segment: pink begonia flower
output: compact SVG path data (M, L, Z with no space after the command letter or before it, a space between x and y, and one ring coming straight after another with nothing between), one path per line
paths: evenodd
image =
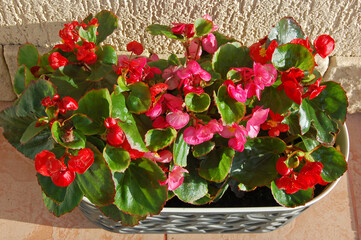
M177 73L180 78L180 79L184 79L192 77L192 76L196 78L198 77L199 78L202 80L206 81L210 81L211 77L211 75L206 71L201 68L199 64L195 61L189 61L187 64L186 68L185 68L182 70L177 72Z
M234 83L232 80L226 80L223 84L227 86L227 91L230 97L238 101L239 102L246 102L247 98L247 91L242 88L242 84L238 84L236 87Z
M232 68L237 71L242 75L242 79L247 83L245 86L245 90L247 93L247 98L249 98L255 95L256 95L259 100L261 96L261 92L266 86L270 86L276 81L277 77L277 71L272 64L267 64L263 65L257 62L254 62L254 64L253 69L247 68Z
M163 71L162 78L165 79L165 84L167 84L169 90L173 90L179 87L180 79L178 75L177 76L178 67L176 66L170 66Z
M153 161L163 163L169 163L172 159L172 154L171 152L167 150L164 150L157 153L158 152L148 152L144 153L144 157L145 157Z
M215 36L211 33L210 33L206 36L208 37L203 38L202 43L203 49L207 52L211 54L217 51L217 41Z
M247 130L243 127L245 126L241 126L235 123L231 126L234 128L235 132L235 137L230 139L228 143L229 147L230 147L237 151L242 152L244 149L244 144L246 143L247 139L246 140Z
M199 38L195 38L190 41L190 44L188 48L188 51L185 52L185 56L190 59L197 60L201 57L202 53L202 48L200 46L201 43Z
M155 128L165 128L170 126L170 125L166 120L164 117L160 116L156 117L153 121L152 126Z
M200 86L196 87L189 85L185 85L183 89L185 97L188 93L195 93L199 95L203 93L204 93L204 89Z
M192 126L185 129L183 136L185 142L191 145L197 145L209 140L211 140L216 132L218 132L222 131L223 127L216 119L212 119L207 125L201 125L199 124L195 127Z
M155 103L154 106L149 109L145 114L152 119L154 119L158 117L158 116L162 114L163 110L162 105L163 100L163 96L162 95L161 99L157 100L159 101Z
M268 116L269 110L269 108L265 109L261 109L263 108L261 107L254 111L252 116L247 122L246 128L249 137L253 138L257 137L258 134L260 130L260 125L266 121Z
M176 110L167 114L166 119L167 123L174 128L177 129L177 130L182 128L188 124L190 118L188 114L184 112L177 109Z
M153 52L149 58L147 58L147 62L152 62L160 60L159 59L158 55L154 53Z
M182 98L175 96L171 94L166 93L162 96L164 96L165 102L168 108L172 111L176 110L174 109L182 110L184 107L184 103L182 99Z
M187 173L189 172L185 169L179 166L175 166L171 172L170 172L167 180L159 183L162 185L168 184L168 190L171 191L175 190L176 189L183 183L184 179L183 173Z

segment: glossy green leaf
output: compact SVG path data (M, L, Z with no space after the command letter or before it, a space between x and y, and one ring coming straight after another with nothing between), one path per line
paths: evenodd
M20 94L23 92L31 81L36 79L31 72L25 65L21 65L17 70L14 77L14 84L13 89L14 87L14 92L19 95Z
M226 36L216 31L217 32L213 32L213 34L216 38L218 47L219 46L221 46L227 43L229 43L236 42L237 40L233 38L229 37Z
M41 102L45 97L49 96L51 97L55 95L55 89L53 85L48 81L40 79L34 82L31 82L28 87L23 93L18 103L17 111L17 115L20 117L24 116L25 117L31 114L37 116L45 116L45 109Z
M248 139L244 147L245 147L244 152L236 152L235 156L233 160L231 171L231 176L239 182L244 184L250 187L261 186L265 186L271 183L275 179L278 174L276 167L276 163L280 153L284 151L287 145L281 140L277 138L269 137L261 137L259 138Z
M96 44L97 45L105 40L107 36L111 35L113 32L118 26L118 17L111 12L106 10L103 10L94 16L98 21L98 23L99 25L97 29L98 33L97 37Z
M187 157L189 152L190 146L184 141L183 134L184 130L180 130L177 135L175 142L174 140L173 149L173 158L174 164L179 166L183 167L187 166Z
M135 216L125 213L119 209L116 205L112 204L110 204L110 205L102 207L99 207L99 210L105 214L108 217L118 222L119 220L123 226L133 226L138 225L140 220L144 220L146 218L144 217L139 217Z
M170 27L165 25L155 24L153 24L147 27L147 31L148 31L153 35L163 35L172 39L183 40L183 36L179 35L176 35L172 32Z
M126 80L123 76L119 76L117 80L118 86L116 87L120 93L121 92L123 92L131 90L127 87Z
M271 184L271 188L274 198L280 205L288 207L294 207L303 205L312 199L313 195L313 188L310 188L306 190L300 190L293 194L288 194L283 190L279 189L276 185L274 181Z
M37 135L43 130L49 126L47 125L45 125L38 127L35 126L37 122L37 120L33 122L27 127L20 140L20 143L23 144L27 142L31 139Z
M151 100L151 96L149 88L145 83L141 82L137 82L130 85L128 85L128 87L131 91L129 95L126 100L126 104L130 112L139 114L148 111L150 107L152 102Z
M21 117L17 116L16 111L16 106L5 109L0 114L0 126L3 127L3 135L9 142L12 145L20 152L24 154L28 158L34 159L36 154L44 150L49 150L53 148L54 142L50 131L42 131L38 134L23 144L19 141L30 124L37 119L31 114L27 116Z
M214 54L212 60L212 64L213 68L216 72L220 73L223 78L225 78L228 71L233 67L237 68L242 67L247 67L252 68L253 64L253 60L250 58L249 51L248 47L243 46L238 42L234 42L232 43L227 43L220 47L218 49Z
M118 124L122 129L126 135L128 141L131 146L138 151L147 152L148 150L145 145L143 137L140 133L136 123L132 114L128 110L126 106L126 101L124 95L118 91L114 91L111 96L112 106L112 110L111 117L120 119L120 123L119 121Z
M188 111L197 112L201 112L205 111L209 108L211 100L208 94L206 93L197 94L192 92L193 93L188 93L185 98L185 103L188 110Z
M282 45L276 48L272 56L272 62L275 68L280 71L285 71L293 67L298 68L304 71L312 72L315 66L314 58L311 52L305 47L299 44L287 43L289 44Z
M143 216L159 214L164 205L167 198L167 185L160 185L159 181L165 181L166 178L161 168L158 167L157 164L150 160L145 158L140 158L131 161L130 165L124 173L114 173L114 178L116 181L116 194L114 203L118 208L126 213L138 216Z
M85 144L86 140L85 136L82 133L75 129L69 132L63 127L59 121L55 121L53 124L51 129L53 138L55 139L55 141L64 147L74 149L80 149L85 148Z
M178 66L182 64L177 56L178 55L172 54L168 57L168 61L169 65Z
M262 92L260 101L256 100L256 101L255 105L262 106L264 107L262 108L269 108L275 113L277 113L282 114L287 112L294 102L285 94L285 91L280 91L273 87L265 87L265 88Z
M289 127L289 131L292 135L296 135L301 134L301 131L299 123L299 118L298 111L294 111L289 114L285 116L284 120L281 122L287 124Z
M79 31L79 35L80 37L85 39L89 42L91 42L96 43L96 39L97 35L96 36L97 31L97 27L93 25L91 25L86 29L88 30L83 29L83 27L80 27Z
M59 204L56 203L43 192L43 197L44 203L48 210L58 217L66 213L71 212L74 208L78 206L81 201L83 197L83 193L82 193L75 180L74 182L64 189L66 189L66 190L63 201Z
M199 175L207 180L215 182L222 182L227 176L231 168L233 158L235 154L235 151L231 148L227 147L222 147L216 149L208 154L207 155L201 163L199 171Z
M213 24L212 21L203 18L197 18L194 24L195 32L195 33L197 37L201 37L210 33L213 28Z
M103 134L106 129L104 123L105 119L110 116L111 112L111 102L110 95L108 89L101 89L95 90L90 91L83 97L78 102L79 109L75 112L84 114L90 118L91 118L93 122L82 129L83 133L87 135Z
M208 192L208 186L207 181L199 176L198 172L194 169L188 169L189 173L184 173L184 180L181 186L174 190L174 192L179 199L185 202L192 203L204 197Z
M238 123L244 117L246 109L245 104L237 101L229 96L225 85L223 85L218 89L218 94L214 96L218 111L220 114L225 125L231 125L234 123Z
M59 204L60 203L64 201L67 189L67 187L60 187L54 184L50 177L46 177L38 173L36 174L38 181L38 182L41 187L44 194L49 198Z
M68 65L59 68L58 70L67 76L73 79L75 79L79 81L82 81L88 77L91 73L90 71L86 69L81 65L72 64L68 64Z
M321 147L312 152L311 157L312 156L314 160L322 163L323 164L323 168L321 173L321 177L322 177L324 181L331 182L342 176L347 169L347 163L343 154L334 148L333 147L329 148L322 146Z
M273 27L268 35L267 43L267 47L275 39L279 46L290 42L294 39L306 39L306 38L300 26L293 18L289 17L286 17L282 19Z
M24 65L29 69L30 69L35 66L38 65L39 59L39 54L37 48L32 44L28 43L23 45L19 48L18 55L17 63L18 61L18 66Z
M146 146L148 147L151 152L155 152L168 146L174 142L176 138L177 134L177 132L174 128L170 127L162 129L152 129L148 131L145 137Z
M86 127L92 123L93 122L89 117L84 114L78 113L76 113L72 115L67 121L71 121L76 129L80 131L81 132L86 132Z
M113 71L113 66L117 64L117 57L118 59L115 49L110 45L105 45L103 46L98 48L96 52L97 58L97 62L91 65L90 66L91 70L91 74L90 75L87 79L91 81L98 81L104 78L109 72Z
M207 141L200 144L193 146L193 150L192 152L194 157L198 158L203 156L207 154L213 150L215 146L215 143L211 141Z
M88 142L86 147L91 149L94 154L94 162L86 172L82 174L77 173L76 180L78 185L81 190L89 200L89 201L98 206L105 206L110 204L114 202L115 191L115 187L114 182L112 178L112 174L105 161L103 157L101 152L93 145Z
M112 171L123 172L127 169L130 163L130 157L129 152L119 147L118 148L110 146L111 145L106 145L106 146L103 151L103 154L104 158L108 164L109 167Z
M156 67L160 69L162 71L170 66L169 65L169 64L167 60L163 59L159 59L158 61L152 61L147 63L148 66L151 67Z

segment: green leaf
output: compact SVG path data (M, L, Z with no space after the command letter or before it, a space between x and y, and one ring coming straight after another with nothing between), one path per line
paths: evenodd
M98 81L102 79L109 73L113 70L113 66L117 64L117 57L118 59L115 49L110 45L105 45L103 46L98 48L97 52L96 50L97 59L96 63L95 63L90 66L91 70L91 73L87 80L92 81Z
M86 132L86 127L92 123L93 122L89 117L84 114L78 113L76 113L71 116L71 117L66 120L69 121L71 120L75 128L81 132Z
M121 148L111 147L113 146L107 145L106 146L103 151L103 154L104 158L108 164L109 167L112 171L123 172L127 169L130 163L130 157L129 152Z
M97 35L96 36L97 31L97 27L93 25L91 25L86 29L88 30L83 29L83 27L80 27L79 31L79 35L80 37L85 39L89 42L91 42L96 43L96 39Z
M199 171L199 175L207 180L215 182L221 182L226 178L228 174L232 164L232 160L235 154L235 151L231 148L227 147L222 147L216 149L208 154L207 155L204 160L202 160Z
M169 65L178 66L182 64L177 56L178 55L172 54L168 57L168 61Z
M116 205L112 204L110 204L110 205L102 207L99 207L99 210L103 213L108 217L112 219L117 222L119 222L120 221L123 226L133 226L138 225L140 220L144 220L146 218L144 217L139 217L124 213L123 211L119 210L119 209Z
M248 139L244 147L245 147L244 152L236 152L235 156L233 160L231 171L231 176L239 182L244 184L250 187L261 186L265 186L271 183L275 179L278 174L276 167L276 163L280 153L284 151L287 145L281 140L277 138L271 137L261 137L259 138Z
M294 111L289 114L285 116L284 120L281 122L287 124L289 127L289 131L292 135L296 135L301 134L301 131L299 123L299 118L298 111Z
M322 163L323 164L323 168L321 173L321 177L322 177L324 181L331 182L342 176L347 169L347 163L343 154L334 148L333 147L329 148L322 146L321 147L312 152L311 157L312 156L314 160Z
M19 48L18 55L17 63L18 61L18 66L24 65L29 69L30 69L35 66L38 65L39 59L39 54L37 48L32 44L28 43L23 45Z
M114 178L116 181L116 190L115 201L114 203L118 208L126 213L138 216L143 216L159 214L164 205L167 198L167 185L160 185L159 181L165 181L166 178L162 170L157 165L157 164L150 160L145 158L140 158L131 161L130 165L124 173L115 173Z
M183 36L181 35L176 35L172 32L170 27L165 25L153 24L147 27L147 31L148 31L153 35L163 35L172 39L183 40Z
M188 169L189 173L184 173L184 180L181 186L174 190L174 192L179 199L185 202L192 203L204 197L208 192L208 186L207 181L199 176L198 172L194 169ZM196 159L191 159L194 160Z
M227 43L220 47L218 49L214 54L212 60L212 64L213 68L216 72L220 73L223 78L225 78L228 71L233 67L237 68L242 67L247 67L252 68L253 64L253 60L250 58L249 51L248 47L243 46L238 42L234 42L232 43Z
M3 135L9 142L12 145L20 152L24 154L28 158L34 159L36 154L44 150L49 150L53 148L54 142L50 131L42 131L24 144L20 143L20 140L26 130L30 124L36 120L35 116L30 115L22 117L17 116L16 111L16 105L5 110L0 113L0 126L3 127Z
M108 89L101 89L95 90L90 91L84 96L79 100L78 104L79 108L75 111L78 113L82 113L91 118L93 122L82 129L83 133L87 135L103 134L106 130L104 123L105 119L110 116L111 110L112 109L110 95Z
M275 39L279 46L290 42L294 39L306 39L306 38L300 26L293 18L289 17L284 17L286 18L281 19L271 30L268 36L267 43L267 47Z
M129 91L131 90L127 87L126 80L123 76L119 76L117 80L118 86L114 87L118 89L118 92L124 92Z
M218 89L218 94L214 96L218 111L220 114L225 125L231 125L234 123L238 123L244 117L246 109L245 104L237 101L229 96L225 85L223 85Z
M180 130L177 135L176 139L173 145L173 156L174 164L179 166L183 167L187 166L187 157L189 152L190 146L184 141L183 134L184 130Z
M19 95L20 94L23 92L31 81L36 79L31 72L25 65L21 65L17 70L14 77L14 84L13 89L14 87L14 92Z
M197 37L201 37L210 33L213 28L213 22L203 18L197 18L194 24L195 32Z
M170 127L166 127L168 128L160 129L153 129L149 130L145 136L146 147L147 146L151 152L157 152L157 151L166 147L173 143L175 140L177 135L177 131L174 128Z
M206 93L197 94L192 92L193 93L188 93L185 98L185 103L188 111L197 112L201 112L205 111L209 108L211 100L208 94Z
M275 88L271 86L272 87L265 87L265 88L262 92L261 99L259 102L257 99L255 105L263 106L263 108L269 108L275 113L277 113L282 114L287 112L292 105L293 104L293 100L292 100L286 95L285 91L279 91Z
M152 61L147 63L148 66L151 67L156 67L160 69L162 71L170 66L169 65L169 64L167 60L163 59L159 59L158 61Z
M91 73L90 71L86 70L85 69L82 65L70 64L67 65L58 69L60 72L73 79L75 79L79 81L82 81L88 77Z
M38 117L45 116L45 107L40 103L45 97L49 96L51 97L55 95L55 89L53 85L48 81L41 79L30 83L27 88L24 92L19 100L17 107L17 115L20 117L25 117L29 115L33 115Z
M126 135L128 141L132 148L143 152L147 152L148 150L145 145L143 137L139 132L137 125L132 114L128 110L126 106L125 99L124 95L118 91L114 91L111 96L112 106L112 111L111 116L114 118L119 118L121 122L118 122L118 124L122 129Z
M78 185L81 190L89 200L91 202L97 206L105 206L110 204L114 202L115 191L115 187L111 172L106 163L103 157L101 152L93 145L88 142L86 147L91 149L94 154L94 162L86 172L82 174L77 173L76 180Z
M211 141L207 141L200 144L193 146L193 156L197 158L201 157L207 154L213 150L215 146L215 143Z
M283 190L279 189L276 185L274 181L271 184L271 188L274 198L280 205L288 207L294 207L303 205L312 199L313 195L313 188L310 188L306 190L300 190L293 194L288 194Z
M237 40L233 38L229 37L226 36L216 31L217 32L213 32L213 34L216 38L218 47L219 46L221 46L227 43L229 43L236 42Z
M128 87L131 91L129 95L126 100L126 104L130 112L138 114L141 113L148 111L150 107L152 102L151 100L151 96L149 88L145 83L141 82L137 82L130 85L128 85Z
M289 44L282 45L276 48L272 56L272 62L275 68L280 71L285 71L293 67L298 68L304 71L312 72L315 66L314 58L311 52L305 47L299 44L287 43Z
M85 148L85 144L86 140L85 136L80 132L75 129L69 132L63 127L59 121L55 121L53 124L51 129L53 137L57 143L58 143L64 147L74 149L81 149Z
M103 10L94 16L98 21L99 26L98 27L97 29L98 33L97 37L96 44L97 45L105 40L107 36L111 35L113 32L118 26L118 17L111 12L106 10Z
M20 140L21 145L22 144L26 143L41 132L43 130L49 126L47 124L42 126L38 127L35 126L37 122L37 120L33 122L27 127Z
M43 197L44 203L48 210L58 217L66 213L71 212L74 208L78 206L81 201L83 197L83 193L82 192L79 188L75 180L73 183L69 185L69 186L65 188L66 190L64 198L64 200L59 204L56 203L43 192Z
M46 196L54 201L59 204L60 203L64 201L67 190L68 187L60 187L54 184L50 177L46 177L38 173L36 174L38 181L38 182L41 187L43 192Z

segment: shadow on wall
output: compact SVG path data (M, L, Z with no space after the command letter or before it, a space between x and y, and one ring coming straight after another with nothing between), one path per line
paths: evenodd
M42 22L44 23L32 24L21 25L9 26L0 26L0 44L5 45L12 45L23 44L27 42L31 43L37 46L49 46L55 43L60 41L59 34L59 30L61 30L66 22Z

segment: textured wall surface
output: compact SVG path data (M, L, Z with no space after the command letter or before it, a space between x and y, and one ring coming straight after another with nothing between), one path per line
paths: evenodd
M168 0L150 0L146 1L138 0L61 0L47 1L43 0L1 0L0 5L0 44L22 44L26 42L30 42L38 46L53 45L60 40L57 36L59 30L65 22L82 19L90 12L95 13L103 9L112 10L119 18L120 27L108 42L117 46L118 50L124 50L126 43L135 40L142 42L146 48L159 53L168 53L171 47L173 51L176 47L164 38L151 36L144 29L149 25L155 23L165 24L169 25L173 22L191 22L207 13L213 16L214 22L220 26L220 31L239 40L248 45L265 36L273 24L283 17L292 16L298 21L312 40L321 34L329 34L336 40L337 44L333 55L340 56L361 56L361 31L359 23L361 23L361 2L357 0L307 0L303 1L295 0ZM180 51L180 46L177 46L176 50Z

